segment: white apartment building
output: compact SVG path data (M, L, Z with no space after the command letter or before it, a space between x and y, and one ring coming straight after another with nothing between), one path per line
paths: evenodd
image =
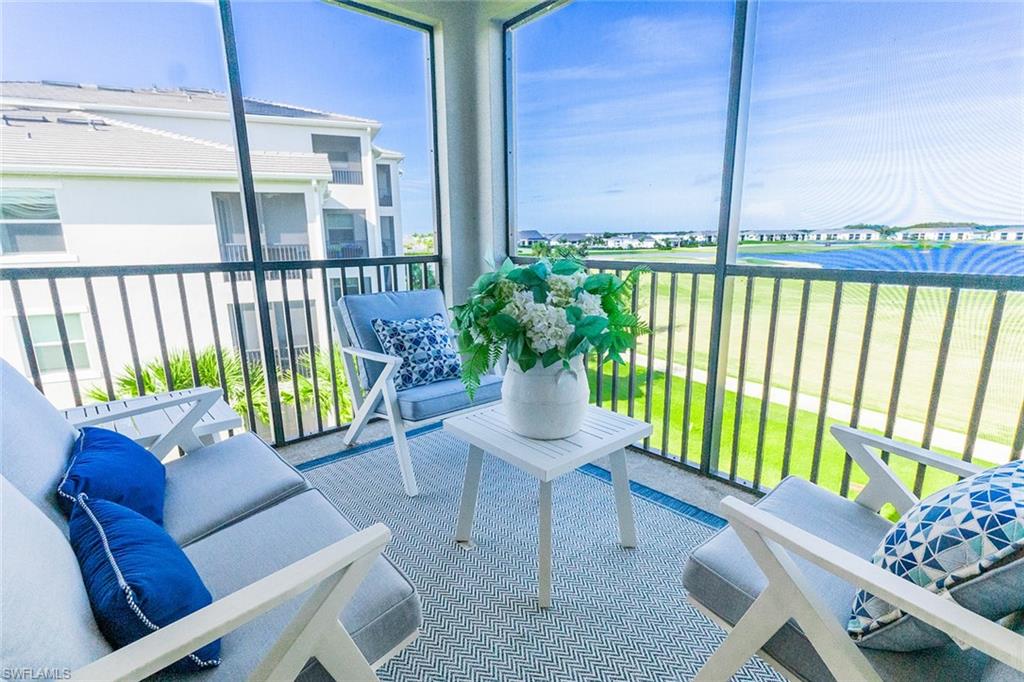
M140 90L39 82L0 83L0 190L0 268L244 261L248 254L228 104L223 93L195 90ZM246 100L247 125L266 261L393 256L403 252L399 181L402 154L372 144L382 125L376 121L263 101ZM154 312L153 290L164 309L175 310L182 295L186 299L196 348L211 344L216 332L224 346L242 346L250 354L260 347L251 275L240 275L236 284L241 331L235 323L234 293L226 275L219 273L209 277L215 307L207 305L209 293L202 275L186 275L180 289L173 277L158 277L150 290L145 283L127 288L138 354L143 363L159 354L161 325L169 339L186 322L182 313ZM50 291L44 282L26 282L20 287L38 364L48 395L60 405L72 402L64 360L54 339L56 327ZM100 377L90 297L82 287L58 287L80 385L85 389ZM288 296L295 347L308 345L301 280L295 271L289 278L268 280L268 296L274 307L276 349L285 347L284 294ZM28 373L13 299L5 293L0 331L3 356ZM97 317L105 323L124 318L118 283L112 277L93 281ZM130 358L126 325L102 330L103 344L114 373ZM351 269L345 285L353 292L362 285L376 290L379 271L384 289L402 285L405 272L368 268L361 283ZM325 337L323 284L316 273L306 283L315 319L314 337ZM328 271L328 296L335 299L343 289L340 269Z

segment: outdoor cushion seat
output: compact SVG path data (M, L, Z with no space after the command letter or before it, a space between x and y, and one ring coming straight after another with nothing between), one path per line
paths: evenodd
M400 413L403 419L411 421L420 421L498 400L501 396L502 377L495 375L486 375L481 377L481 384L471 401L460 379L449 379L397 391L397 395ZM383 413L383 403L376 408L378 412Z
M891 526L890 522L863 506L829 492L801 478L789 476L757 503L758 507L868 561ZM735 625L767 584L767 580L732 529L726 527L695 550L685 565L683 577L685 587L695 600L730 625ZM976 652L964 652L953 643L946 646L912 653L899 653L862 649L883 679L901 682L905 680L978 679L989 658ZM812 646L794 622L790 621L777 632L762 649L789 670L808 680L833 680L832 676ZM856 588L848 583L800 558L794 558L815 593L823 599L828 609L845 629Z
M302 475L280 457L275 451L256 435L246 432L198 450L166 464L166 485L163 528L181 545L186 545L224 526L308 488L308 484Z
M354 528L319 491L312 489L293 496L186 546L185 551L216 600L223 597L275 571L355 532ZM342 623L368 661L373 662L389 652L417 630L422 620L419 598L411 584L386 558L380 557L341 615ZM222 639L221 666L191 675L190 680L245 679L290 621L310 592L307 592L228 634Z

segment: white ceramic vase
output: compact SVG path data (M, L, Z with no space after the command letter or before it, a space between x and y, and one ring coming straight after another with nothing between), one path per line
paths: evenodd
M502 382L502 399L509 424L514 431L529 438L549 440L568 437L578 432L582 426L589 400L588 378L584 367L582 355L570 359L570 369L566 370L560 362L545 368L538 362L533 368L524 372L515 361L510 361Z

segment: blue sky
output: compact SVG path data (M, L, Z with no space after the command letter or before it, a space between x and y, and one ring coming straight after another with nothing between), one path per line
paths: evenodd
M866 3L846 2L810 3L763 0L760 8L753 79L742 223L745 228L827 227L859 222L902 224L933 220L966 220L987 223L1024 223L1024 3ZM517 29L518 225L543 231L660 230L717 226L733 9L730 2L578 2Z
M405 232L433 231L432 175L425 58L426 40L421 32L312 0L297 2L235 2L233 12L245 95L379 120L384 126L374 142L405 153L401 186ZM136 2L130 3L2 2L2 46L0 76L5 80L52 80L135 87L195 87L227 90L216 6L208 2Z
M742 219L747 228L828 227L857 222L901 224L931 220L968 220L986 223L1024 223L1024 2L811 3L762 0L758 29ZM733 11L731 2L608 2L580 0L516 30L517 215L520 228L546 231L661 230L714 227L717 222ZM406 232L431 229L432 209L424 38L419 32L312 0L294 2L236 2L234 12L246 95L378 119L384 124L377 143L406 153L402 190ZM132 86L186 86L225 89L216 16L212 3L129 3L3 2L2 78L60 80Z

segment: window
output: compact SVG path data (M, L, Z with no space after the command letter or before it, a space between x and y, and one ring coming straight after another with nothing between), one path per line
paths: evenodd
M380 216L382 256L396 256L396 239L394 218L391 216Z
M4 188L0 194L0 255L34 253L60 253L66 251L62 227L54 193L50 191L12 189Z
M258 359L261 350L259 324L253 303L242 303L240 306L242 318L245 346L244 350ZM289 308L296 355L308 350L309 344L305 319L305 310L303 301L289 301ZM287 335L287 327L284 312L284 304L280 301L271 301L273 321L273 344L276 351L288 350ZM232 323L231 329L233 342L236 348L240 347L238 331L234 324L234 305L229 303ZM316 321L315 302L311 300L311 318ZM316 329L314 325L314 344L316 340Z
M259 193L257 211L259 216L261 233L264 244L264 257L268 260L297 260L309 257L308 229L304 195L300 193ZM213 192L214 213L223 260L229 262L248 260L248 241L245 230L240 195L236 192Z
M34 352L40 372L58 372L67 370L57 323L56 315L28 315L28 322ZM91 366L80 313L63 315L75 370L87 369Z
M361 161L362 151L360 139L356 137L312 134L312 150L317 153L326 153L332 170L332 182L339 184L352 184L359 185L363 184L363 178Z
M509 28L511 42L510 85L513 170L509 201L513 231L530 229L549 234L693 232L717 229L734 13L733 3L701 2L580 2L572 3ZM590 250L605 248L604 237Z
M376 164L376 172L378 199L379 205L385 207L391 207L393 204L390 166L386 164Z
M328 258L356 258L369 256L365 216L365 212L359 211L332 209L325 209L323 213L327 244L327 252Z

